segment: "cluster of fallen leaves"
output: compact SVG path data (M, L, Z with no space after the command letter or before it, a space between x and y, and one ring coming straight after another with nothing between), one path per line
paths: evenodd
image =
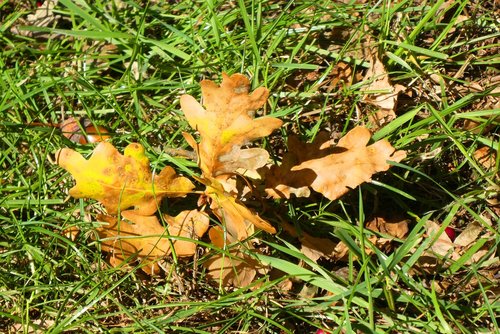
M261 87L249 93L249 80L241 74L224 75L220 86L209 80L201 81L203 105L190 95L183 95L180 101L183 112L190 125L197 133L198 140L188 132L183 135L196 154L201 173L195 180L205 188L196 192L194 183L168 166L158 173L153 175L142 145L134 143L127 146L122 156L110 142L99 143L88 160L72 149L64 148L57 153L58 163L75 177L76 184L68 193L75 198L92 198L100 201L108 214L98 214L97 219L101 224L97 231L101 249L109 255L109 264L120 267L139 260L143 271L149 274L158 274L161 270L160 263L173 253L178 257L190 257L196 253L197 241L207 233L210 241L218 251L210 251L204 263L208 277L227 285L245 286L251 283L258 273L265 273L266 269L250 253L255 251L252 237L257 229L273 234L277 232L276 227L244 204L249 195L277 199L287 199L291 197L309 197L314 190L333 201L364 182L369 182L373 174L388 170L390 161L400 162L405 156L405 151L397 151L384 139L369 145L370 131L358 125L335 144L328 133L321 132L312 143L304 143L296 136L289 136L287 152L279 165L269 163L269 153L260 147L248 147L253 140L265 137L282 126L282 120L267 116L255 118L256 111L265 105L269 91ZM431 240L429 247L419 259L417 265L424 271L445 267L473 249L475 255L467 262L476 261L486 254L492 239L482 225L471 224L455 238L433 221L428 221L425 226L426 234L421 238ZM323 258L337 261L347 259L349 248L342 242L297 232L291 223L281 222L279 227L302 243L301 251L313 261ZM368 242L383 251L390 251L394 240L406 239L409 231L407 221L387 221L379 217L365 223L365 228L373 232ZM198 208L183 211L174 217L158 210L162 199L199 193ZM210 225L209 214L217 218L218 223ZM374 251L368 247L364 250L369 254Z
M335 145L326 133L321 133L313 143L304 143L294 136L289 136L288 149L280 165L269 164L269 154L264 148L248 147L252 141L265 137L282 126L282 120L269 116L255 117L256 111L265 105L269 91L262 87L250 92L249 80L241 74L223 75L221 86L207 79L201 82L203 105L190 95L183 95L180 100L182 111L199 139L188 133L184 133L185 139L196 153L201 173L195 180L204 187L198 201L199 207L182 212L174 217L159 211L161 200L168 197L183 197L194 193L195 186L191 180L176 173L169 165L156 175L151 172L150 163L141 144L132 143L125 148L123 155L109 142L99 143L88 160L72 149L64 148L57 153L58 164L73 175L77 183L68 193L75 198L94 198L103 204L107 214L97 216L100 226L97 230L102 250L109 254L109 262L116 267L136 260L140 261L142 270L148 273L158 273L161 269L158 263L174 252L177 257L192 256L196 253L196 241L207 233L212 244L225 252L214 252L205 263L208 277L221 280L223 284L245 285L251 283L258 270L264 270L249 254L253 249L252 237L257 229L276 234L276 227L244 204L248 195L272 198L308 197L313 190L333 201L364 182L370 181L372 174L390 169L389 161L399 161L405 157L404 151L397 151L384 139L369 145L370 133L365 127L355 127ZM210 225L209 214L215 216L219 223ZM260 194L257 185L264 186L265 192Z

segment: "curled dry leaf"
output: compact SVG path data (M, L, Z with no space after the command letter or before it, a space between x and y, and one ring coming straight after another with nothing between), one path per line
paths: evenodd
M221 286L228 287L226 286L246 287L253 281L258 272L264 274L266 270L258 261L242 251L242 247L252 248L249 243L242 244L238 243L232 245L226 253L218 252L211 256L204 264L207 270L207 276L212 280L220 282ZM224 233L221 227L217 226L209 229L209 236L213 244L220 249L226 249L227 241L224 237Z
M231 195L225 192L221 185L214 180L213 185L208 185L205 192L211 200L211 208L221 222L225 223L229 242L234 242L246 239L254 232L254 226L269 233L276 233L276 229L270 224L248 208Z
M120 208L120 211L134 206L137 213L143 215L150 215L156 212L160 200L165 197L183 197L195 187L189 179L177 175L171 167L165 167L160 174L153 176L149 166L149 161L144 152L144 148L139 144L134 143L127 146L122 156L111 143L101 142L94 150L92 156L87 161L79 152L66 148L59 150L56 154L58 164L72 174L76 181L76 185L69 190L69 194L76 198L92 198L102 202L109 214L116 214Z
M98 220L108 223L101 226L97 230L102 250L110 254L110 263L114 266L119 266L125 261L137 260L141 261L141 269L148 274L157 274L161 270L157 263L171 252L172 245L177 256L181 257L194 255L196 248L196 244L187 240L180 240L175 237L189 238L195 240L203 235L208 228L209 220L206 214L194 210L192 211L184 211L175 217L166 216L169 224L167 228L161 225L156 216L142 216L133 211L125 211L121 213L123 219L119 222L116 217L104 215L98 215Z
M200 167L205 177L215 177L221 174L234 173L238 168L253 170L263 166L266 162L269 156L266 150L260 148L242 149L241 146L246 144L253 140L269 135L274 130L281 126L282 121L276 118L268 117L253 118L256 110L260 108L266 103L268 92L267 88L261 87L249 94L250 83L247 78L240 74L234 74L230 76L223 74L223 79L220 86L209 80L201 81L204 108L195 98L189 95L183 95L180 100L181 107L191 127L199 132L201 139L200 143L196 144L190 139L189 143L198 153Z
M371 145L367 146L370 136L369 130L362 127L356 127L342 138L334 148L330 140L325 140L326 136L322 135L311 144L303 143L292 136L289 141L289 152L284 156L282 166L272 166L266 176L266 191L272 198L289 198L292 193L298 196L308 196L308 187L322 194L330 200L334 200L364 182L369 182L374 173L385 171L390 168L389 160L397 162L401 161L406 155L404 151L396 151L387 140L380 140Z
M81 144L96 143L111 139L109 135L108 130L101 126L97 126L93 125L91 121L87 118L83 118L77 119L73 117L69 117L59 125L59 127L64 137L68 138L70 141Z
M383 64L374 51L371 55L371 66L366 73L363 80L367 81L371 81L370 84L362 89L365 93L362 100L364 102L375 106L380 109L373 114L368 115L368 119L374 128L379 128L396 118L395 110L399 93L404 90L404 86L398 85L394 86L390 83L388 74Z
M46 27L54 25L60 18L60 16L54 14L54 8L58 5L58 0L46 0L37 8L34 14L29 14L24 21L22 25L37 27ZM16 25L11 28L12 33L30 37L40 37L42 36L47 37L51 36L49 34L36 32L31 30L19 30Z

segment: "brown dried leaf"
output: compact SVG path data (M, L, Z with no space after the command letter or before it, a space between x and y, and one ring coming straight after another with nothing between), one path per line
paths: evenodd
M164 197L183 197L195 187L189 179L177 175L172 167L165 167L160 174L153 176L149 166L149 161L144 152L144 148L139 144L134 143L127 146L122 156L109 142L100 142L95 149L91 157L87 161L79 152L66 148L59 150L56 154L58 164L72 174L76 181L76 185L68 193L75 198L92 198L100 201L110 214L116 214L119 209L123 210L134 206L137 213L145 216L153 214L157 210L158 204Z
M235 244L225 253L217 253L208 259L204 264L207 270L207 276L213 280L220 282L221 286L227 287L228 286L245 287L251 284L258 272L264 272L265 268L255 259L251 257L241 250L244 244ZM219 248L223 249L228 244L224 240L224 231L218 226L209 229L209 235L213 244ZM247 247L251 247L247 242Z
M94 126L90 120L86 118L75 119L74 117L69 117L60 124L59 127L64 137L68 138L70 141L81 144L96 143L109 140L110 138L108 130L103 127L99 126Z
M447 257L456 260L458 257L458 253L456 252L454 243L444 231L441 232L441 234L437 235L440 229L440 225L432 221L428 221L425 226L427 233L427 238L435 239L430 248L431 252L426 255L431 255L436 254L442 257Z
M376 217L371 220L365 224L366 228L372 231L377 232L388 235L388 236L400 239L404 239L408 233L409 229L408 228L408 223L405 221L397 220L393 221L389 221L381 217Z
M400 239L404 239L407 235L409 230L407 221L395 219L390 221L382 217L376 217L371 220L365 223L365 227L370 230L381 234L384 236L371 236L369 239L377 248L385 252L388 252L392 250L394 246L393 241L395 238ZM367 248L366 251L369 255L373 253L372 249Z
M342 258L342 254L338 252L338 244L326 238L322 238L314 237L304 232L299 240L301 243L301 252L309 258L316 262L319 258L326 258L330 259L335 260Z
M350 64L340 61L334 65L331 71L328 75L331 79L325 82L327 86L327 91L330 92L334 90L339 89L350 86L354 83L356 83L362 80L362 76L359 71L353 72L353 68Z
M209 220L207 214L194 210L192 211L184 211L175 217L165 216L169 224L167 228L161 225L156 216L142 216L133 211L125 211L121 213L123 219L119 223L115 216L98 215L98 220L105 222L109 225L103 225L97 229L102 250L110 254L110 264L115 267L121 265L124 261L139 260L143 265L140 269L149 274L157 274L161 270L157 263L170 253L173 245L177 257L193 256L196 250L196 243L186 240L179 240L174 237L181 237L195 240L203 235L208 230Z
M170 236L177 236L196 240L205 234L209 227L209 218L206 213L195 210L184 210L175 217L164 215L164 217L168 223L168 232ZM172 244L174 248L176 256L182 257L193 256L196 251L196 243L186 240L177 240L173 239Z
M494 167L495 169L496 163L496 152L492 149L489 147L485 146L481 148L480 148L474 152L474 158L487 170L493 170Z
M58 5L58 0L47 0L42 2L41 6L37 8L34 14L29 14L25 20L23 20L24 25L38 27L47 27L53 25L61 17L54 15L53 9ZM16 25L11 28L12 33L30 37L39 36L49 37L49 34L28 30L19 30Z
M293 237L297 237L301 243L301 252L305 255L312 260L316 262L319 258L326 258L334 260L337 260L341 258L345 255L339 247L338 248L339 243L336 243L329 239L323 238L314 237L307 233L303 232L299 236L295 229L293 225L286 222L282 222L281 225L285 231L286 231Z
M97 230L102 250L110 254L110 262L112 266L119 266L125 261L129 262L138 259L144 266L141 267L143 271L149 274L153 273L155 274L159 273L160 269L157 263L170 252L170 242L166 237L168 233L165 227L163 227L155 216L141 216L131 211L123 211L121 216L125 219L118 222L116 217L104 215L98 215L97 220L106 222L110 225L103 225Z
M254 226L263 230L269 233L276 233L276 229L266 221L253 212L232 196L224 191L221 185L215 181L212 185L207 185L207 188L205 192L211 200L211 209L218 217L220 221L224 223L228 236L228 241L233 242L243 240L249 237L254 231Z
M260 148L242 149L241 146L246 144L253 140L269 135L272 131L281 126L282 121L276 118L268 117L253 118L256 110L262 107L266 102L268 95L268 89L261 87L249 94L250 83L246 77L240 74L234 74L230 76L223 74L223 79L220 86L209 80L201 81L204 108L195 98L189 95L183 95L180 100L182 109L191 127L200 132L201 142L196 145L189 137L189 143L198 153L200 166L204 177L213 178L219 175L229 173L235 173L237 169L255 170L265 164L269 156L266 150Z
M285 156L282 166L277 167L273 166L266 176L266 193L275 198L289 198L291 193L298 195L308 195L304 188L309 187L316 191L321 193L330 200L334 200L364 182L370 181L373 174L379 172L388 170L390 166L386 160L400 162L405 156L405 151L396 151L387 140L381 140L371 145L366 146L370 138L370 133L368 129L361 127L356 127L344 136L335 147L331 147L331 141L324 141L324 136L310 144L301 143L295 139L289 142L289 153Z
M390 83L388 74L383 64L380 60L374 51L371 56L371 66L365 75L363 80L367 81L371 81L369 85L361 89L365 94L362 99L363 102L373 105L380 109L374 114L368 115L369 120L373 127L378 128L391 121L396 118L395 110L399 93L404 90L404 86L398 85L394 86Z
M477 239L483 230L483 226L478 222L474 221L467 225L467 226L456 238L454 241L454 244L463 247L467 247L477 240Z
M448 259L455 260L460 257L454 244L444 230L438 235L437 234L441 228L440 225L432 221L428 221L425 226L426 232L422 240L428 240L429 238L433 241L428 250L421 255L418 260L418 268L426 272L433 272L437 268L445 268L449 266L450 262L448 261L444 262L443 260Z

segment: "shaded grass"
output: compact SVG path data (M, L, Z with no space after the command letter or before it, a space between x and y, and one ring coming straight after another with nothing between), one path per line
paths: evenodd
M1 43L0 156L0 297L0 328L5 331L82 332L110 332L119 328L122 332L285 332L310 333L321 327L334 332L456 332L497 331L498 298L490 298L499 282L487 274L498 259L498 211L485 200L498 196L498 154L493 168L488 170L470 156L480 146L486 145L498 152L498 93L491 93L498 85L488 80L498 74L498 16L478 1L458 1L443 13L438 9L443 0L435 3L409 1L360 4L250 1L149 2L90 3L60 0L56 13L62 17L48 27L35 27L18 20L33 9L28 3L2 2ZM342 133L365 120L361 89L366 81L331 88L332 71L340 61L350 64L355 72L363 73L368 65L362 53L365 40L375 41L393 82L407 87L397 111L397 118L373 135L375 140L388 137L397 148L408 150L408 159L383 176L333 203L319 196L269 204L270 219L278 227L283 219L308 232L321 231L332 240L342 240L351 250L345 263L313 262L300 252L300 246L283 231L277 237L261 235L266 252L257 258L275 270L248 287L222 290L206 281L200 259L180 260L161 278L145 277L135 268L127 273L107 266L97 244L92 241L94 215L101 209L92 201L68 199L66 193L73 183L67 174L52 163L54 151L67 145L88 156L93 147L76 145L65 139L57 129L35 123L57 123L69 115L83 116L112 130L112 143L122 148L132 141L142 143L155 168L172 165L185 174L198 173L193 162L163 153L165 148L187 148L181 133L189 128L180 111L178 97L184 93L200 96L198 82L204 78L219 80L221 72L241 72L252 78L252 87L267 86L272 94L263 112L286 120L285 126L264 143L278 161L289 133L297 133L309 141L322 129ZM417 276L412 269L434 240L425 236L423 225L430 219L459 230L476 220L495 235L487 256L473 265L466 264L475 252L466 253L449 268ZM382 252L368 240L373 233L363 228L363 222L379 214L400 215L412 221L410 234L389 253ZM28 38L11 32L11 28L25 25L38 34ZM74 240L64 237L64 230L75 225L83 232ZM292 277L293 289L285 292L279 284ZM465 119L478 122L474 131L463 126ZM468 88L470 83L480 83L485 90L479 92ZM366 247L374 252L368 257Z

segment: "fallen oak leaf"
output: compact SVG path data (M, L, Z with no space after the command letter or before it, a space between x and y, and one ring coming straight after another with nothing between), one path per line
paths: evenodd
M314 171L306 169L304 170L291 170L304 161L324 157L334 152L322 144L330 141L326 132L321 132L311 144L301 142L298 137L293 135L288 138L288 151L284 156L281 165L272 165L269 170L263 169L263 177L266 181L266 191L272 198L290 198L293 193L297 197L310 197L310 189L309 185L316 179L317 175Z
M295 165L290 167L290 163L283 167L271 167L266 176L266 191L272 198L289 198L291 193L300 194L307 194L302 188L309 187L331 200L335 200L349 191L363 183L371 180L371 176L375 173L388 170L391 165L387 163L388 159L399 163L406 155L404 151L396 151L387 140L380 140L368 146L367 145L371 135L368 129L358 126L341 138L335 147L331 147L331 141L320 142L325 137L321 137L319 142L308 144L294 140L295 146L289 147L287 160L296 160ZM307 177L297 175L307 173ZM304 154L299 152L309 152Z
M293 225L287 222L282 222L281 227L293 237L298 238L301 244L301 248L300 251L306 256L315 262L321 258L326 258L334 260L337 260L346 255L338 252L338 243L326 238L315 237L303 231L299 235Z
M187 138L188 142L198 153L200 167L205 177L212 178L222 174L235 173L237 169L255 170L263 166L269 158L268 152L261 148L241 149L241 146L261 137L267 136L274 130L282 125L282 121L273 117L262 117L254 119L255 111L265 105L268 95L268 90L263 87L257 88L254 92L249 93L250 84L248 79L240 74L227 75L223 72L223 78L220 86L209 80L202 80L201 85L204 108L195 98L189 95L183 95L180 99L181 107L191 127L200 133L201 140L199 144L195 143L192 137Z
M362 90L365 94L362 99L363 102L373 105L379 108L380 110L367 116L373 128L377 129L396 118L395 108L396 108L399 93L405 89L403 85L397 85L393 86L390 82L388 73L386 70L384 65L377 55L377 52L372 52L369 56L371 59L371 66L366 73L363 79L365 81L371 81L368 86L363 87Z
M182 110L191 127L199 132L201 140L198 144L193 136L187 133L183 134L189 145L193 147L198 156L198 163L202 172L202 177L197 180L206 185L204 198L209 199L212 211L225 225L231 242L245 239L253 233L253 225L271 233L277 232L271 225L247 208L226 190L235 187L231 178L235 175L255 172L259 168L265 165L269 158L268 152L260 148L249 148L243 149L242 146L254 140L268 135L282 124L281 120L271 117L262 117L254 119L255 111L265 105L268 95L268 89L261 87L249 94L250 82L246 77L240 74L228 75L224 73L220 86L208 79L201 82L203 101L203 106L193 97L189 95L183 95L180 100Z
M171 253L171 249L173 245L176 256L181 257L193 256L196 251L196 243L185 239L197 240L208 230L209 220L207 215L196 210L187 210L180 213L175 217L165 216L169 226L163 227L156 216L142 216L133 211L125 211L121 212L123 220L118 221L117 217L105 215L98 215L97 220L109 223L100 226L97 231L102 250L110 254L110 264L115 267L120 266L124 262L137 258L142 264L141 269L148 274L157 274L161 271L157 263Z
M207 231L209 227L209 218L206 213L195 210L184 210L175 217L165 215L163 216L168 223L168 232L170 236L178 237L182 237L190 239L197 239L202 237ZM179 239L177 240L172 240L176 256L182 257L195 255L196 249L196 243L186 240Z
M216 253L207 259L204 263L206 269L206 273L209 278L215 281L219 281L222 286L226 287L230 286L245 287L251 284L258 272L263 273L266 271L265 267L257 260L253 258L241 249L244 245L240 243L229 245L228 240L224 238L224 232L220 226L214 226L209 231L209 236L211 241L217 248L224 249L229 249L225 252L220 252ZM250 243L244 244L251 249Z
M119 221L115 216L101 215L97 216L98 221L106 222L108 225L103 224L97 230L98 236L102 251L109 253L109 259L110 263L114 268L132 260L139 260L142 265L141 269L148 274L157 274L161 271L158 262L168 254L170 250L170 242L166 237L168 234L165 227L162 226L156 216L144 216L138 215L131 211L124 211L121 213L124 220Z
M135 207L135 211L139 214L147 216L156 212L159 203L163 197L183 197L195 187L189 179L177 175L171 167L167 166L157 175L153 177L149 165L149 161L144 152L144 148L138 143L128 144L122 156L111 143L101 142L95 148L91 157L87 161L79 152L66 148L59 150L56 154L58 164L72 174L76 181L76 185L68 191L71 196L77 198L92 198L101 202L109 214L115 214L120 210Z
M207 184L207 187L204 193L211 199L211 208L214 213L225 226L228 234L229 241L232 242L243 240L249 237L254 232L253 228L254 226L269 233L276 233L276 229L271 224L260 217L231 195L225 192L221 184L214 180L211 184Z

